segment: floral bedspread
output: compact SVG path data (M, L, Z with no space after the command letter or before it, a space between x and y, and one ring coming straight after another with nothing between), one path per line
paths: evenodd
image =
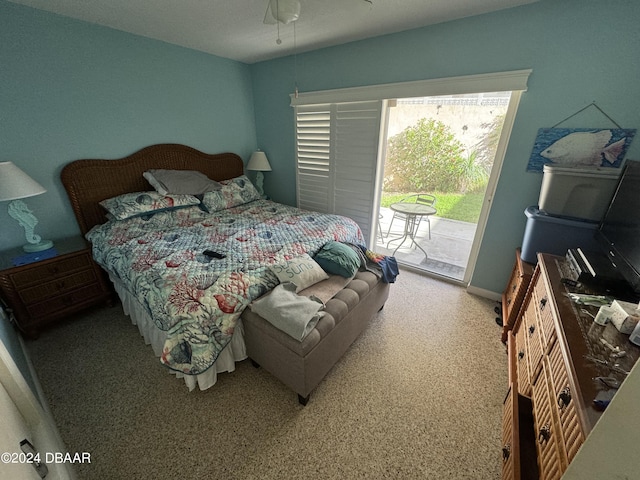
M111 221L93 228L86 236L93 245L93 255L96 261L113 276L117 277L148 311L158 328L168 333L160 361L173 370L193 375L199 374L211 367L220 353L230 341L238 318L249 303L277 285L278 280L268 267L305 253L312 256L329 240L365 244L358 224L345 217L310 212L265 200L257 200L240 206L212 213L206 213L196 206L117 221ZM212 250L226 256L220 259L204 255L204 250Z

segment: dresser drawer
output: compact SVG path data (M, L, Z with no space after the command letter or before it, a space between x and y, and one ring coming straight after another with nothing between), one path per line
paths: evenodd
M511 383L503 404L502 433L502 448L501 452L502 462L502 480L539 480L538 469L536 461L536 451L533 427L532 404L530 399L519 394L516 383Z
M520 456L518 439L515 433L518 429L518 426L513 424L518 420L517 387L512 383L503 404L502 435L502 480L520 480L520 466L519 462Z
M542 338L542 330L539 325L535 302L532 301L528 304L523 316L525 331L525 337L528 353L527 358L530 381L533 385L541 368L543 353Z
M552 343L555 332L555 326L553 318L553 309L552 298L548 292L543 278L539 277L535 284L534 295L539 324L542 331L540 338L542 341L543 351L547 352Z
M563 441L568 461L571 462L584 441L584 436L576 408L575 389L570 383L566 365L563 358L560 347L559 342L555 342L550 351L548 357L549 371L551 378L551 400L557 410L562 429Z
M61 277L66 276L75 271L94 268L91 258L88 254L80 254L49 262L41 262L44 264L38 264L11 274L10 277L11 281L16 288L22 289L29 286L41 284L44 281Z
M519 392L526 396L531 397L531 392L532 388L528 366L529 359L528 358L528 349L526 339L526 328L522 322L521 327L517 331L515 337L515 355L514 359L516 366L516 373L518 388Z
M507 309L505 313L507 319L510 319L513 314L514 307L518 307L525 293L521 292L523 283L522 274L518 267L518 263L516 262L504 293L505 297L505 305Z
M98 282L52 298L48 300L25 306L30 318L37 319L43 317L47 317L64 310L72 308L75 310L83 304L91 303L99 296L104 296L104 291Z
M91 283L96 283L98 280L94 269L88 269L74 274L61 277L45 283L20 290L19 294L23 302L27 305L35 303L69 292L87 285Z
M548 367L545 363L538 378L533 387L533 409L539 472L541 480L559 480L566 468L566 455L564 454L562 434L554 407L550 399Z
M519 248L516 252L516 260L507 285L502 295L502 305L503 327L502 342L506 344L507 332L513 329L533 273L533 266L521 260Z

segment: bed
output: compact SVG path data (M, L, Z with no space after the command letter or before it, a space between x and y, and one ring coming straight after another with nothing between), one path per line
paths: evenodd
M235 363L247 358L240 315L253 300L261 297L281 282L273 268L307 255L312 256L330 241L356 245L365 243L357 223L345 217L308 212L260 198L253 186L243 174L243 161L233 153L207 154L184 145L162 144L148 147L124 158L111 160L91 159L74 161L63 168L61 177L82 233L91 242L94 259L108 274L125 310L162 363L185 382L189 389L207 389L216 383L217 373L235 370ZM182 202L181 198L156 208L155 200L147 198L155 191L143 174L151 170L196 171L221 184L222 188L196 196L198 203ZM132 193L136 204L151 205L148 210L120 218L118 208L105 209L106 200L127 197L129 201ZM219 190L228 193L230 186L235 189L233 194L220 200ZM215 198L203 208L208 197Z

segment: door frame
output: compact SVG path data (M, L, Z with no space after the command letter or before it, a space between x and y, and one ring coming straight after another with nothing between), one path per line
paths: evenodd
M478 257L480 248L486 227L490 211L506 153L507 148L521 97L522 91L517 90L512 92L502 128L493 163L486 189L469 257L462 282L465 286L470 283L476 264Z
M24 355L37 395L33 392L0 335L0 382L17 409L17 414L23 418L32 435L28 439L45 460L45 452L55 452L68 453L64 445L47 404L38 380L26 350L24 342L16 332L16 343ZM73 466L69 463L48 463L47 479L73 480L77 478ZM2 311L0 311L0 322L9 322ZM17 448L21 439L14 439ZM33 469L34 476L38 476ZM11 324L8 329L13 329Z

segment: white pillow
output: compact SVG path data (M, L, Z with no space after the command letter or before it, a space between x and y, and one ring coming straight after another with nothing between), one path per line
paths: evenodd
M291 282L296 285L296 293L329 277L319 264L307 254L295 257L280 264L274 265L270 267L271 271L277 276L281 283Z

